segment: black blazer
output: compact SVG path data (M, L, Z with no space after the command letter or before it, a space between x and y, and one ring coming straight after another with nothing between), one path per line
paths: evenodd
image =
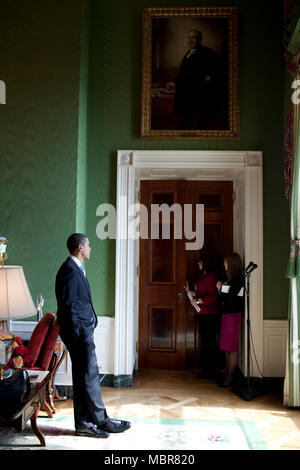
M220 293L221 300L222 304L222 313L225 314L235 313L239 313L244 314L244 291L242 296L239 296L240 290L245 287L244 279L242 275L236 275L229 281L227 283L230 287L229 293Z
M205 106L205 110L210 109L210 107L215 100L215 94L217 94L220 87L219 83L220 77L220 60L217 54L211 49L207 47L201 46L187 59L188 51L181 63L178 75L175 80L176 90L174 105L174 111L183 112L189 112L195 110L199 111L199 107ZM206 81L205 76L211 76L210 81Z
M56 277L55 289L57 301L57 320L60 326L60 337L68 339L77 339L84 336L98 325L98 319L93 307L90 288L88 281L83 272L72 258L68 257L59 270Z

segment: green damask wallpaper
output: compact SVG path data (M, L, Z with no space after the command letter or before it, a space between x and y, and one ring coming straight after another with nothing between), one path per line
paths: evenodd
M55 312L54 276L62 260L66 257L65 240L69 232L74 230L76 219L77 158L78 138L80 41L81 17L80 5L72 1L30 1L3 0L1 4L1 16L3 24L0 33L0 76L6 82L7 96L6 104L0 107L0 150L2 181L0 193L1 215L1 231L9 240L7 264L19 264L23 266L34 301L41 291L46 299L45 308Z
M23 265L34 300L41 291L46 299L45 310L55 311L54 278L58 268L67 255L65 240L73 230L86 231L92 244L92 257L86 268L92 289L95 309L99 315L114 316L115 241L100 241L96 236L96 207L103 202L115 203L116 183L116 161L118 149L156 149L263 150L264 156L264 318L287 318L288 287L285 272L288 255L289 223L289 205L284 198L283 164L284 88L286 73L283 52L283 26L280 0L273 0L271 10L269 0L196 1L174 0L118 0L25 0L1 0L2 26L0 32L0 79L7 83L7 105L0 105L0 151L2 178L0 193L1 215L0 234L9 237L9 263ZM142 9L147 6L239 6L241 132L238 141L143 141L139 138L142 49Z

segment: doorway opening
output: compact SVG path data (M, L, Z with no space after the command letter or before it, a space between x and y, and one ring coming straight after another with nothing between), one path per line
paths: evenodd
M262 194L262 152L196 151L118 151L117 208L116 267L115 351L115 375L132 375L134 368L139 368L140 347L139 339L140 316L139 312L140 294L140 277L141 271L140 260L139 239L130 239L129 232L132 214L130 207L139 202L142 181L165 181L183 181L195 184L199 182L230 182L233 190L232 212L233 216L232 229L232 251L238 252L247 265L252 260L259 266L252 281L251 298L251 323L252 337L255 354L252 358L252 372L255 376L259 370L263 371L263 243ZM247 353L243 337L242 351L243 359L242 370L247 362ZM167 340L171 349L176 349L176 338L169 335ZM172 317L173 313L164 311L164 316L167 323ZM154 310L151 319L159 318L159 312Z

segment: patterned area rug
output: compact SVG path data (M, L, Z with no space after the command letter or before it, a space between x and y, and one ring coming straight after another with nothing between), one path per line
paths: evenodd
M38 419L38 425L45 435L46 448L40 448L38 439L31 430L30 422L21 435L10 429L0 430L0 449L57 450L193 450L260 450L267 449L266 445L254 423L247 421L229 421L169 419L139 418L125 418L132 422L132 428L123 433L110 435L109 439L98 439L75 436L73 416L57 415L50 419L42 417Z

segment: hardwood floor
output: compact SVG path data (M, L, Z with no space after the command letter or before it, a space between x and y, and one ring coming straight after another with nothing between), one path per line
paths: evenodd
M269 392L250 401L244 401L230 390L221 388L212 380L198 379L195 371L165 371L144 370L136 372L133 387L116 389L107 387L102 388L103 399L109 415L113 417L144 418L178 418L206 420L240 420L253 422L270 450L300 450L300 414L298 409L284 408L282 404L282 395L280 391ZM59 414L73 414L73 404L71 399L64 402L54 402Z

